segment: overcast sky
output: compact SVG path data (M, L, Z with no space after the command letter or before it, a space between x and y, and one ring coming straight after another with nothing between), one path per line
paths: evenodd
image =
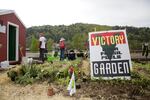
M112 26L117 25L122 26L129 25L127 26L146 27L150 27L150 0L0 0L0 9L9 9L14 10L26 26L26 27L42 25L63 25L61 24L68 25L79 22L86 23L96 24L105 25L110 25Z

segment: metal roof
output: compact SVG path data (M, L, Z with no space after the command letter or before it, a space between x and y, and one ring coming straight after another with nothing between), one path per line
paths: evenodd
M11 14L9 13L14 13L14 11L12 10L0 9L0 15Z
M24 26L25 28L25 25L21 20L17 14L16 14L14 10L1 9L0 10L0 15L4 15L14 13L16 16Z

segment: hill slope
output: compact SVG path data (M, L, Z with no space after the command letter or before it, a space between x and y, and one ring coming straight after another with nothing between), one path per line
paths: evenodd
M118 26L108 26L104 25L88 24L81 23L78 23L67 26L65 25L51 26L52 25L37 26L29 27L27 30L26 39L27 47L29 47L31 43L31 38L33 34L38 40L38 35L40 32L44 32L47 39L51 38L54 42L58 42L61 37L63 37L67 40L65 41L72 41L73 36L76 34L82 34L87 35L88 33L96 30L97 31L111 30L126 29L128 37L128 38L130 49L141 49L141 44L144 42L149 42L150 38L150 28L145 27L139 28L126 26L122 27Z

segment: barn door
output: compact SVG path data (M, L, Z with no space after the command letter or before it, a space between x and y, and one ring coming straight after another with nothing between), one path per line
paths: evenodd
M11 25L9 25L9 44L8 48L9 54L9 61L15 61L16 59L16 27Z
M18 41L19 43L19 25L9 22L8 21L7 28L7 60L12 61L18 61L19 56L18 58L19 54L19 50L18 49L19 45Z

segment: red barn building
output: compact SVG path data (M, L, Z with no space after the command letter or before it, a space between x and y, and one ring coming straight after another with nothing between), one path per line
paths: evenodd
M4 61L8 60L6 61L13 62L19 62L21 61L21 57L24 56L25 56L25 34L26 30L25 26L19 18L15 12L16 11L10 10L1 10L0 8L0 62Z

